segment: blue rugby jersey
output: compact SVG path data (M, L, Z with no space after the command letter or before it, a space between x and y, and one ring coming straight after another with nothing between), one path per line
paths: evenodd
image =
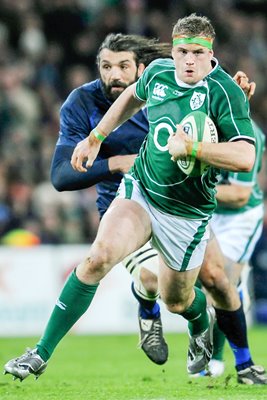
M60 191L69 190L77 190L96 185L97 195L98 193L97 206L101 217L115 196L117 189L122 178L122 174L113 174L109 172L107 159L111 156L133 154L138 153L141 145L148 131L148 123L145 110L140 111L130 119L110 134L106 140L102 143L99 154L92 167L85 173L81 173L73 170L70 164L70 159L73 151L78 142L86 138L92 129L97 125L111 105L111 103L105 96L102 88L101 81L98 79L73 90L62 106L60 112L60 132L51 166L51 180L55 188Z

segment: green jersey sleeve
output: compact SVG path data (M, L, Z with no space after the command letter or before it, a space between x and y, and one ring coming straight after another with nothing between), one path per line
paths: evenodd
M256 157L255 161L254 166L250 172L240 172L236 173L232 172L229 172L228 178L230 182L236 183L241 185L252 186L257 183L257 174L261 171L262 161L263 154L265 150L265 136L261 129L258 127L254 121L252 123L256 141L255 145L256 153Z
M219 69L218 73L210 76L212 82L210 96L213 101L211 103L211 111L216 121L217 127L221 133L220 137L221 141L231 141L239 139L248 139L255 141L254 133L250 116L249 102L246 95L230 76Z
M147 83L149 80L150 72L152 68L153 70L153 63L155 62L151 62L146 68L143 73L139 78L137 81L135 91L135 95L138 99L142 101L146 101L147 99L147 93L146 89Z
M159 70L162 66L168 68L172 67L173 61L170 59L157 59L153 61L146 67L146 68L140 78L138 79L136 84L135 95L138 99L142 101L146 101L149 97L150 94L149 91L150 90L149 85L150 83L157 74ZM162 88L159 83L154 90L155 92L155 89L158 93Z
M231 183L251 187L252 191L248 202L245 206L238 209L232 209L231 207L223 206L218 206L215 213L226 214L230 214L241 213L246 211L259 205L263 203L263 192L259 184L258 179L258 174L261 169L263 154L265 150L265 136L261 129L252 120L252 124L256 140L255 146L256 154L255 162L253 168L250 172L233 172L227 171L227 180Z

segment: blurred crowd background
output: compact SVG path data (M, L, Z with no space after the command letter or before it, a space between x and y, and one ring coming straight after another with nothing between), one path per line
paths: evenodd
M193 12L204 14L211 19L216 30L215 55L231 74L241 69L258 84L256 93L250 102L253 118L267 134L267 81L266 77L267 55L267 0L236 1L232 0L45 0L0 0L0 244L29 244L90 243L94 237L98 223L98 216L95 206L95 188L77 192L57 193L50 183L50 164L59 129L59 109L67 95L76 87L97 77L97 71L95 59L98 47L106 35L111 32L134 33L157 38L161 41L170 41L172 28L177 19ZM253 263L260 263L267 279L267 216L265 228ZM267 174L264 168L262 176L262 186L267 195ZM265 285L260 278L258 291L262 290L266 293Z

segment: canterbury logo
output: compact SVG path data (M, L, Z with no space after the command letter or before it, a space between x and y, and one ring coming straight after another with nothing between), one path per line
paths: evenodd
M59 300L56 301L56 307L57 305L60 309L65 310L66 310L67 307L68 306Z
M169 86L165 85L159 83L156 83L153 90L153 97L161 100L166 96L165 90L169 88L167 87Z

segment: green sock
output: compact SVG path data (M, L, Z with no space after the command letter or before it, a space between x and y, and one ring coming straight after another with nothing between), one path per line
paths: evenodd
M37 345L38 353L44 361L47 361L51 356L55 348L60 341L77 321L87 310L97 290L98 284L87 285L81 282L77 277L74 270L66 282L58 300L57 301L49 320L44 333Z
M213 335L213 339L214 347L213 352L212 359L217 359L215 360L223 361L223 354L225 341L225 337L224 333L220 330L217 324L217 322L215 322L214 326Z
M207 304L206 301L206 297L204 293L198 288L194 286L195 294L195 298L193 302L190 306L185 312L181 314L185 319L189 321L188 324L189 331L191 336L200 334L208 328L209 324L209 320L208 315L206 309Z

